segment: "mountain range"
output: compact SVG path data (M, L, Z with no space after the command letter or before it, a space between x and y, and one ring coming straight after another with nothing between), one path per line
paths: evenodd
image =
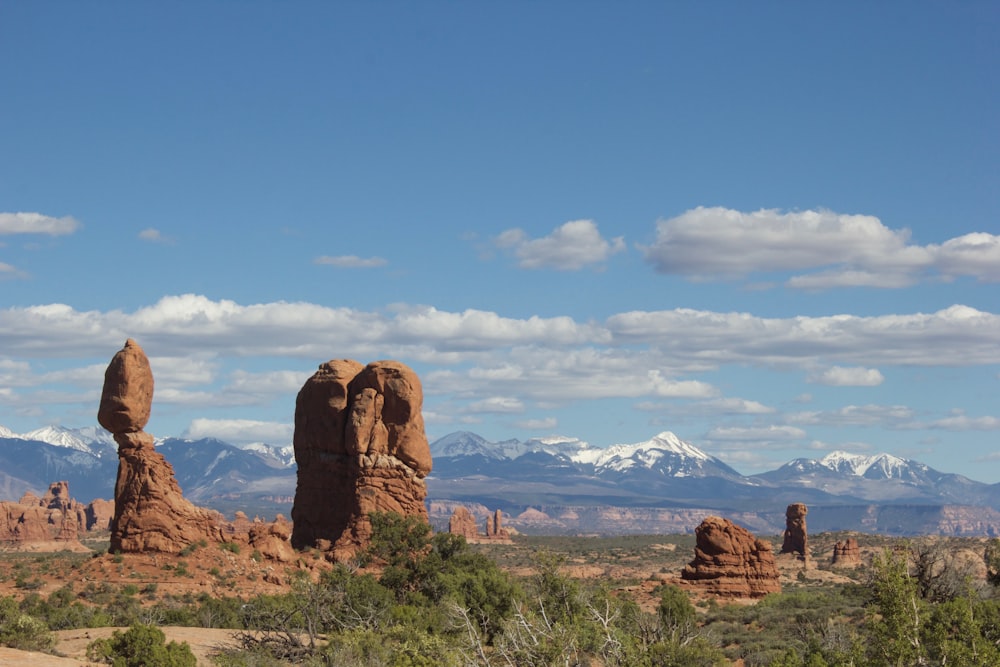
M780 532L784 527L784 509L793 501L807 504L809 530L856 530L894 534L1000 535L1000 485L980 483L959 475L940 472L918 462L884 454L865 456L835 451L819 459L795 459L773 471L746 476L667 431L644 442L597 448L575 438L556 437L492 442L470 432L455 432L430 443L435 468L427 480L430 518L439 528L458 504L472 508L477 515L496 509L504 510L512 527L525 531L586 533L687 532L709 514L721 514L759 531ZM190 500L230 515L239 509L250 515L290 514L296 479L293 448L259 444L240 448L219 440L165 438L156 445L171 464L184 493ZM25 491L44 492L50 482L67 479L73 496L85 502L95 497L112 498L117 468L116 446L109 433L99 428L71 429L54 426L18 435L0 425L0 499L18 499Z

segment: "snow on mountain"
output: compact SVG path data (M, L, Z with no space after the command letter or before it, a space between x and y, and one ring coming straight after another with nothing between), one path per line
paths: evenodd
M111 434L102 428L91 427L72 429L54 425L40 428L20 435L3 436L43 442L56 446L68 448L95 455L101 456L109 451L118 451Z
M708 461L712 458L692 445L681 440L672 432L664 431L650 440L634 444L621 444L613 445L605 449L593 448L580 450L577 454L571 457L575 462L592 464L599 468L607 466L613 462L627 459L646 463L645 467L651 467L667 453L678 455L699 461Z
M492 443L474 433L466 431L459 431L444 436L429 444L432 458L445 457L453 457L482 456L489 459L496 459L511 458L503 453L502 443ZM509 443L518 441L506 441Z
M873 478L898 479L912 475L914 466L921 470L924 466L887 454L881 454L870 456L856 455L841 451L834 451L817 461L819 465L836 472L850 474L858 477Z
M12 431L6 427L0 425L0 438L15 438L20 437Z
M294 449L292 444L281 447L264 443L251 443L240 447L243 450L255 452L267 458L278 461L284 467L292 467L295 463Z

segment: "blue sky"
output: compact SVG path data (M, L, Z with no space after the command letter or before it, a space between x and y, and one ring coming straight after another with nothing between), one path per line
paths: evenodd
M319 363L331 358L398 359L418 370L424 385L428 435L468 429L494 440L560 434L602 446L643 441L666 429L748 474L837 449L866 454L888 452L987 482L1000 482L1000 186L1000 8L993 2L941 3L382 2L0 3L0 425L21 433L49 424L94 426L104 367L128 336L137 339L151 358L157 385L149 431L157 436L218 437L235 442L290 443L295 394Z

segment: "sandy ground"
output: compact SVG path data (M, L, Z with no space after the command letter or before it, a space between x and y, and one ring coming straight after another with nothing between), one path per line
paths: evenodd
M55 651L63 657L36 652L16 650L0 646L0 664L4 667L77 667L96 664L86 661L86 648L89 643L98 638L108 637L117 629L124 630L128 628L92 628L54 632L58 640ZM198 660L198 666L212 666L210 656L220 647L232 644L233 630L164 626L160 628L164 632L167 641L187 642Z

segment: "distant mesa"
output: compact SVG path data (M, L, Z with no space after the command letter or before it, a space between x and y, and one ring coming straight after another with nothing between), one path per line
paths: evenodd
M427 519L425 479L433 465L422 416L422 386L414 370L397 361L377 361L364 366L354 360L340 359L322 363L297 394L293 443L297 468L297 481L292 516L292 546L298 549L320 547L331 561L346 561L369 542L371 536L370 513L387 512Z
M107 368L98 415L98 422L112 434L118 446L119 465L115 489L114 514L111 523L111 538L110 551L126 553L149 552L177 553L189 545L204 539L223 541L222 515L215 511L197 507L185 499L175 478L173 468L154 447L154 437L142 431L150 416L154 383L149 361L141 347L133 339L128 339L122 350L115 354Z
M786 509L786 528L784 533L781 554L793 554L800 560L807 562L809 557L806 518L808 507L802 503L791 503Z
M781 590L774 554L770 543L757 538L747 530L726 519L709 515L695 530L696 538L695 557L682 571L681 580L710 595L720 598L759 598Z

